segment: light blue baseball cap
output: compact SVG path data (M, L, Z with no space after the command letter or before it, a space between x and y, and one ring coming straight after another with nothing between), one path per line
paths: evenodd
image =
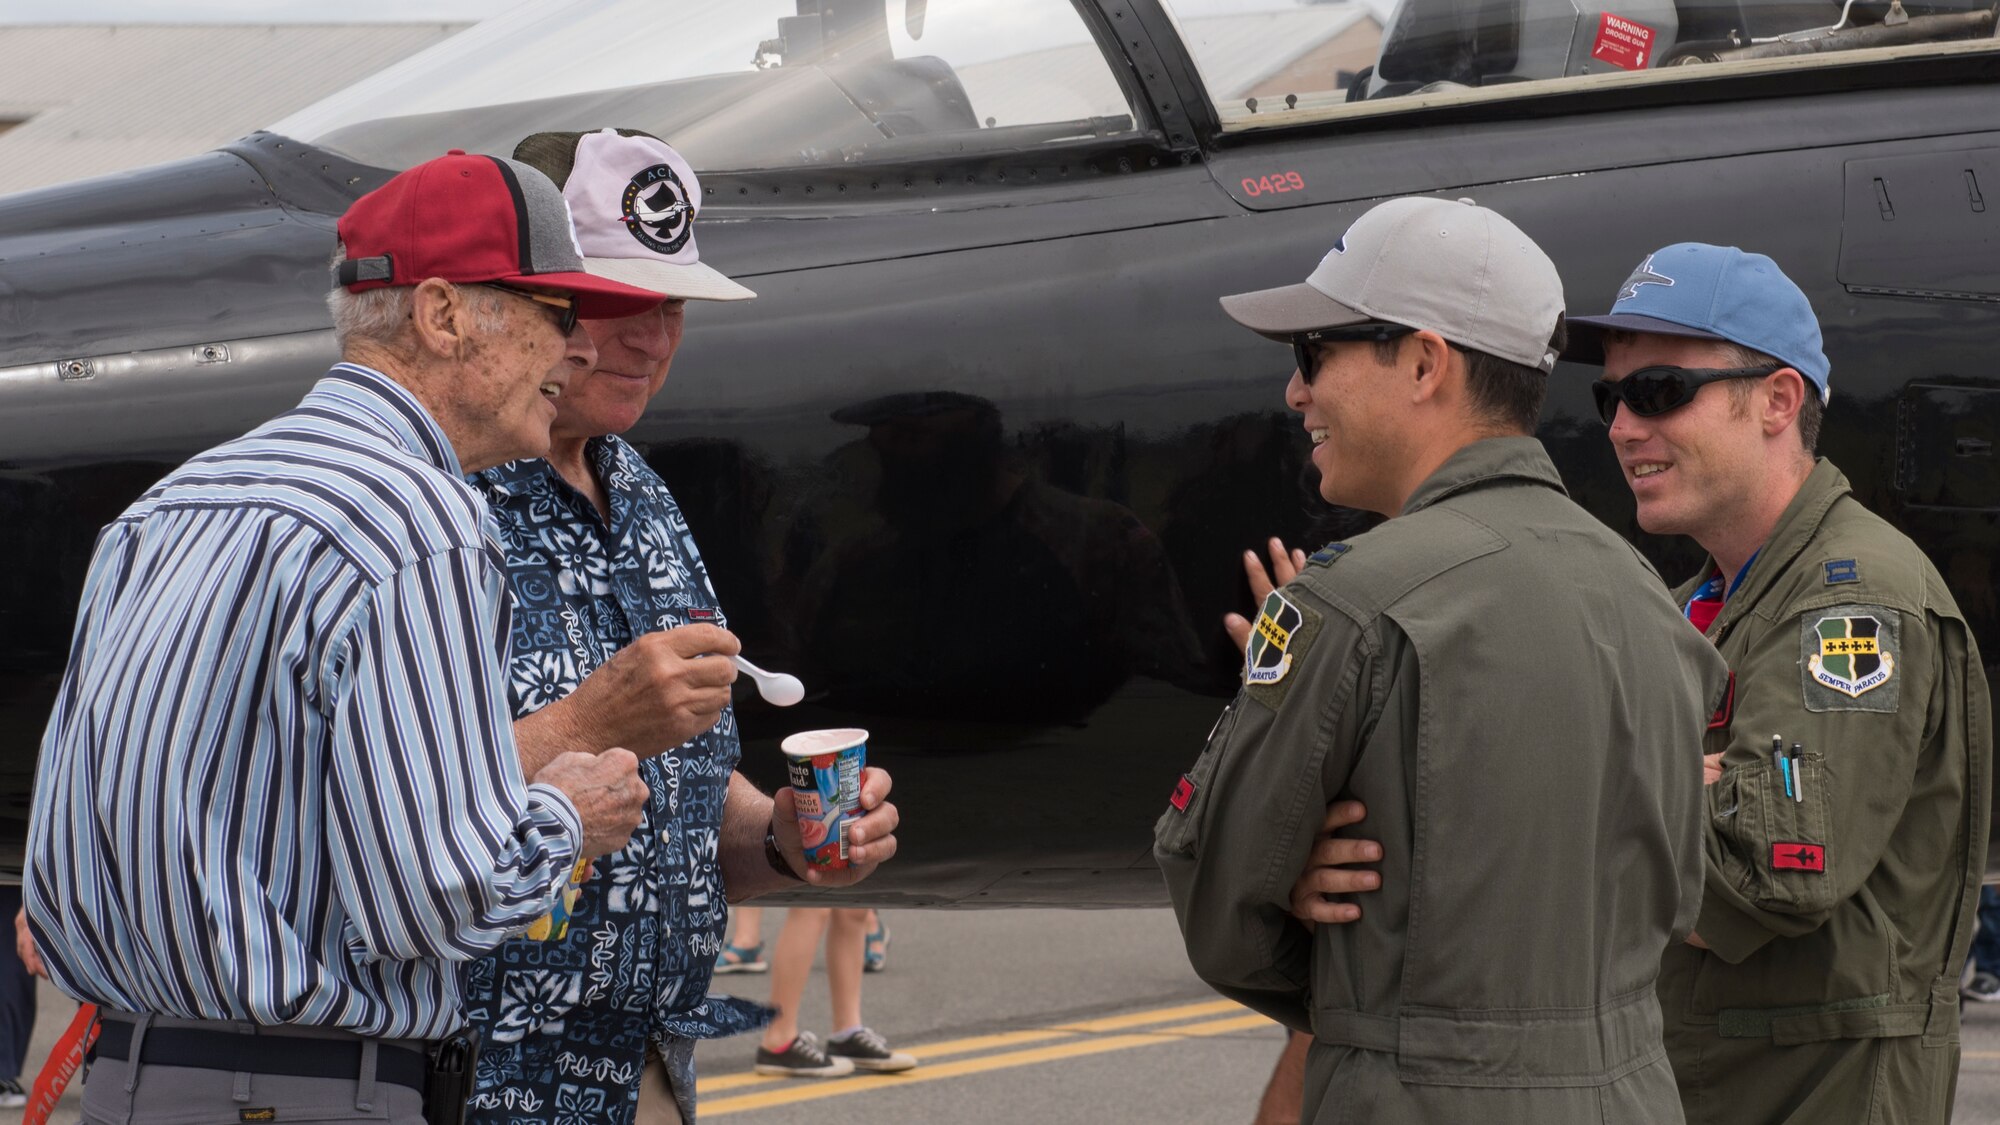
M1769 257L1732 247L1686 242L1668 246L1649 255L1623 283L1610 315L1569 318L1570 337L1562 358L1592 365L1603 364L1602 331L1609 329L1729 341L1773 357L1798 371L1820 391L1823 403L1830 397L1828 361L1823 351L1819 322L1805 294Z

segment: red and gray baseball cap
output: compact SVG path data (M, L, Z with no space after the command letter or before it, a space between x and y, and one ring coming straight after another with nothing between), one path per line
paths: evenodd
M338 236L347 251L336 282L352 291L418 284L433 277L456 283L505 282L572 292L581 318L619 318L643 312L660 304L662 294L587 273L563 196L546 175L521 162L455 151L411 168L354 202L338 222Z
M1451 343L1549 373L1557 358L1549 343L1564 312L1563 287L1553 262L1526 234L1500 214L1470 201L1406 196L1381 203L1359 217L1303 283L1220 298L1225 312L1245 326L1281 343L1302 332L1376 321L1433 331Z
M586 271L680 299L737 300L755 297L755 293L701 261L693 227L704 202L700 183L689 163L665 141L638 130L608 128L592 132L545 132L526 137L515 149L514 158L535 167L560 186L574 219Z

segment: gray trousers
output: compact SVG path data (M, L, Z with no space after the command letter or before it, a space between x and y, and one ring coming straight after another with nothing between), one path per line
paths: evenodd
M138 1067L123 1060L100 1058L91 1063L83 1081L82 1120L88 1125L237 1125L246 1122L376 1122L391 1125L423 1125L422 1092L413 1088L357 1075L354 1079L313 1078L150 1064ZM153 1017L144 1036L171 1036L176 1028L247 1032L252 1025ZM256 1034L355 1041L356 1035L323 1028L255 1027ZM419 1040L378 1040L381 1045L422 1049ZM135 1046L142 1040L135 1030Z

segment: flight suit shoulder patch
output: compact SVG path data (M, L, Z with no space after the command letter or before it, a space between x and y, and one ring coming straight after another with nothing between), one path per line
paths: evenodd
M1321 614L1294 595L1289 596L1282 590L1273 590L1266 598L1254 624L1246 650L1243 677L1247 696L1275 710L1282 704L1291 687L1296 666L1310 648L1322 625Z
M1824 585L1855 583L1861 582L1857 561L1853 559L1826 560L1823 564L1825 575Z
M1880 605L1840 605L1807 611L1801 618L1801 655L1802 687L1806 709L1813 712L1854 711L1896 713L1900 700L1900 612Z

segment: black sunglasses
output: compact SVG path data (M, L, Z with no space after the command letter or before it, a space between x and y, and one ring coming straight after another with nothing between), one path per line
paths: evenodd
M579 320L579 310L574 299L536 291L500 283L488 282L479 284L550 306L557 310L557 326L566 339L575 329Z
M1415 333L1417 329L1404 325L1382 322L1366 323L1319 329L1294 334L1291 339L1296 365L1303 381L1309 386L1315 377L1318 364L1316 349L1319 344L1362 341L1385 342Z
M1591 384L1600 418L1609 427L1615 420L1618 405L1621 401L1639 417L1656 417L1688 404L1703 385L1724 380L1764 377L1784 368L1783 363L1762 366L1720 369L1699 369L1665 365L1650 366L1638 369L1616 382L1600 380Z

